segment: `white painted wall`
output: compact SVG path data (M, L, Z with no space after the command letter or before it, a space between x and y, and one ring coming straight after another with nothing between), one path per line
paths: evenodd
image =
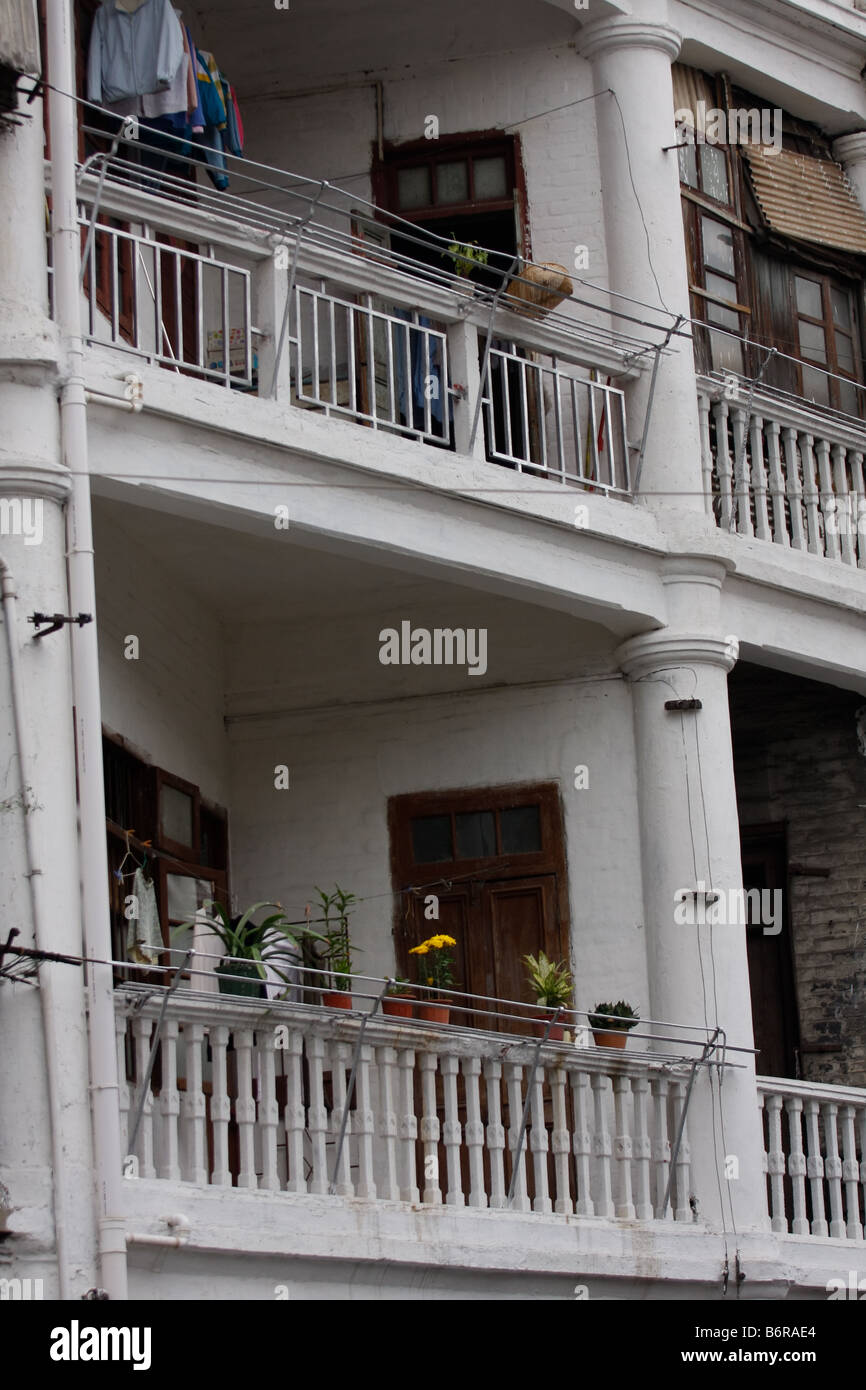
M329 889L335 880L363 900L353 919L353 938L362 950L355 967L376 975L394 970L386 798L400 793L550 780L560 783L567 855L577 1007L588 1008L604 997L626 997L646 1014L648 1001L642 916L636 782L629 690L617 679L581 684L487 691L314 714L304 713L265 725L251 721L231 726L233 882L239 904L271 896L300 915L316 884ZM291 767L290 790L274 790L273 768L279 762ZM589 790L573 790L574 767L589 766Z
M224 684L223 665L223 633L217 614L194 596L174 572L155 534L151 539L131 522L126 526L113 513L109 523L96 505L94 526L103 710L103 723L158 765L199 785L202 795L225 806L228 798L226 743L222 718ZM125 637L139 637L139 660L125 659Z

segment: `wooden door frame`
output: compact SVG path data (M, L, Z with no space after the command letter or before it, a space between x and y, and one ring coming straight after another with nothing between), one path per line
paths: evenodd
M392 931L398 972L409 975L407 919L403 903L410 890L429 886L433 893L438 882L450 879L456 888L460 882L520 880L553 873L556 879L555 899L562 958L571 962L571 940L564 824L559 785L552 781L402 794L388 798L390 862L394 906ZM410 823L415 816L517 808L534 802L540 806L542 851L477 859L449 860L417 866L412 855Z

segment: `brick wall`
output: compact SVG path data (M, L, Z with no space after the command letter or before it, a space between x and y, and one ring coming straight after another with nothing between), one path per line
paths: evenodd
M827 877L793 873L789 879L789 906L801 1043L801 1061L804 1078L857 1086L866 1086L866 759L858 747L857 712L865 706L862 695L765 669L743 665L731 674L730 693L740 820L743 826L785 821L789 863L794 869L829 870Z

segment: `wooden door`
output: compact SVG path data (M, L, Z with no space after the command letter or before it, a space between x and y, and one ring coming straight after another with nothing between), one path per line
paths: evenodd
M746 929L751 998L758 1074L794 1078L799 1075L798 1061L799 1031L789 913L787 906L787 857L784 826L744 827L741 832L744 888L781 893L784 907L780 932L768 935L765 923L753 920L756 915L752 909Z
M554 786L535 786L393 798L390 806L394 884L414 884L413 889L402 888L395 930L399 972L415 981L418 977L411 947L440 932L455 937L455 989L487 999L535 1003L526 981L524 955L542 950L554 960L568 959L567 893L558 792ZM466 1014L454 1013L453 1022L508 1031L526 1031L526 1025L493 1016L497 1006L490 1002ZM432 898L438 915L430 917Z

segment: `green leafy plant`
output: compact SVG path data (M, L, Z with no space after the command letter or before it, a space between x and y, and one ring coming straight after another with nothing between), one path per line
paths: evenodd
M539 951L537 958L530 954L524 955L523 960L528 970L527 980L535 992L538 1004L553 1007L566 1007L574 994L572 978L565 962L555 962L546 957L545 952Z
M453 265L454 273L461 277L466 278L470 277L477 266L487 265L489 257L488 251L480 248L477 239L467 243L461 243L452 233L453 239L446 251L442 253L442 259L450 259Z
M205 925L220 941L227 959L216 967L216 973L222 975L245 975L258 981L267 979L269 969L287 984L292 981L286 970L297 963L304 939L319 936L305 925L289 923L280 903L263 901L254 903L241 914L233 916L224 904L210 900L203 905L204 915L174 928L173 935L194 930L200 924ZM277 909L260 922L253 921L254 916L264 908ZM230 992L244 993L244 987L229 981ZM247 991L257 995L258 984Z
M410 981L402 978L397 978L390 981L386 990L386 995L392 997L398 997L409 998L414 997L414 987Z
M589 1015L589 1022L592 1029L599 1031L627 1031L635 1027L640 1020L639 1015L626 1001L621 1000L614 1003L598 1003Z
M349 917L357 904L356 896L341 889L339 885L335 884L333 893L327 893L321 888L315 888L322 919L323 930L320 939L324 941L324 949L316 949L317 964L324 965L331 973L331 984L336 991L347 992L351 989L352 951L349 928Z

